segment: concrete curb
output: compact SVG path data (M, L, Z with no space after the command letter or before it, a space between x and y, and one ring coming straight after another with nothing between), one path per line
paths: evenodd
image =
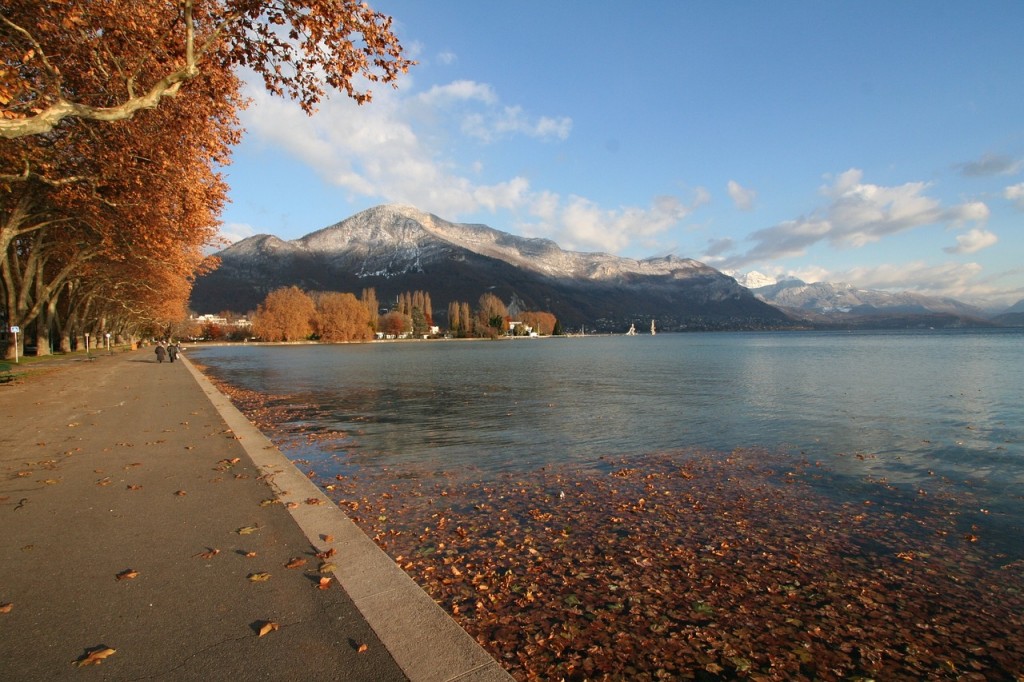
M413 682L480 681L512 680L511 676L382 550L281 453L266 436L250 423L218 389L183 356L179 356L253 461L266 475L281 503L295 502L290 513L316 551L337 550L334 575L403 672ZM311 505L304 502L311 498L320 498L323 504Z

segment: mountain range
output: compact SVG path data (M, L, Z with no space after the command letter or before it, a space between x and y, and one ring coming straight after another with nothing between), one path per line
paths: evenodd
M519 237L484 225L453 223L409 206L387 205L372 208L296 240L286 241L271 235L255 235L219 251L220 267L196 280L190 301L196 312L251 311L276 287L295 285L307 291L345 291L357 294L372 286L385 307L402 292L420 290L431 293L436 323L444 324L449 301L475 303L484 292L494 293L513 309L552 312L567 330L584 329L601 332L624 332L632 323L645 330L651 319L663 331L722 329L772 329L809 327L943 327L1024 325L1024 301L994 320L985 311L950 298L858 289L848 284L802 282L797 279L775 280L755 272L733 278L696 260L671 256L638 260L605 254L564 250L551 240Z
M566 330L585 328L590 331L623 332L632 324L645 329L653 318L660 330L719 329L759 329L789 327L793 324L786 314L759 299L732 278L698 261L673 256L640 260L564 250L551 240L515 236L484 225L452 223L408 206L385 205L369 209L336 224L289 242L270 235L257 235L237 242L217 254L222 264L196 281L190 303L195 312L253 311L271 289L293 285L308 291L345 291L357 294L371 286L384 306L401 292L421 290L431 293L435 321L444 324L448 302L463 301L473 304L487 291L520 309L553 312Z
M992 316L985 310L949 297L928 296L912 292L891 292L858 288L846 283L830 283L824 282L808 283L796 278L785 278L777 281L755 272L738 278L760 299L788 313L793 317L813 323L824 323L836 325L877 326L902 325L915 318L919 323L929 322L932 326L936 323L946 326L988 326L993 323Z

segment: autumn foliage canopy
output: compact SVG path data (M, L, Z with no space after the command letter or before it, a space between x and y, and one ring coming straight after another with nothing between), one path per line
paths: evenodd
M82 332L125 334L160 333L170 321L183 316L194 276L214 264L204 256L204 248L216 244L219 217L228 191L221 172L241 134L236 112L245 105L235 68L244 66L261 76L269 92L295 99L309 112L329 90L340 90L360 103L370 101L370 83L392 83L409 65L386 17L362 3L345 0L312 0L300 3L281 0L9 0L0 9L0 133L0 221L0 324L34 332L39 350L59 347L65 351Z

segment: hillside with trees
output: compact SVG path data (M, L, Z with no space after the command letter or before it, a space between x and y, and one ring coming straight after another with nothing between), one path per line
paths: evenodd
M307 291L355 291L372 286L386 301L404 291L430 291L438 324L450 324L455 312L445 307L452 302L477 302L482 293L491 293L516 311L549 311L567 328L624 333L632 323L646 328L654 318L663 331L734 329L774 329L794 326L786 314L756 298L732 278L696 260L671 256L638 260L601 253L566 251L550 240L523 238L484 225L453 223L409 206L388 205L370 208L335 224L289 242L271 235L254 235L219 252L220 268L196 279L191 305L199 312L252 310L272 289L294 285ZM457 324L464 331L472 328L460 305Z

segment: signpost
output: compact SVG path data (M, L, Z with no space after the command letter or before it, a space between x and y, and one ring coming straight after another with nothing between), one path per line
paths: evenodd
M111 332L106 332L105 335L107 346L107 348L108 354L112 354L110 344Z
M19 364L18 351L18 334L20 331L20 327L12 325L10 328L10 332L14 335L14 337L15 362Z

